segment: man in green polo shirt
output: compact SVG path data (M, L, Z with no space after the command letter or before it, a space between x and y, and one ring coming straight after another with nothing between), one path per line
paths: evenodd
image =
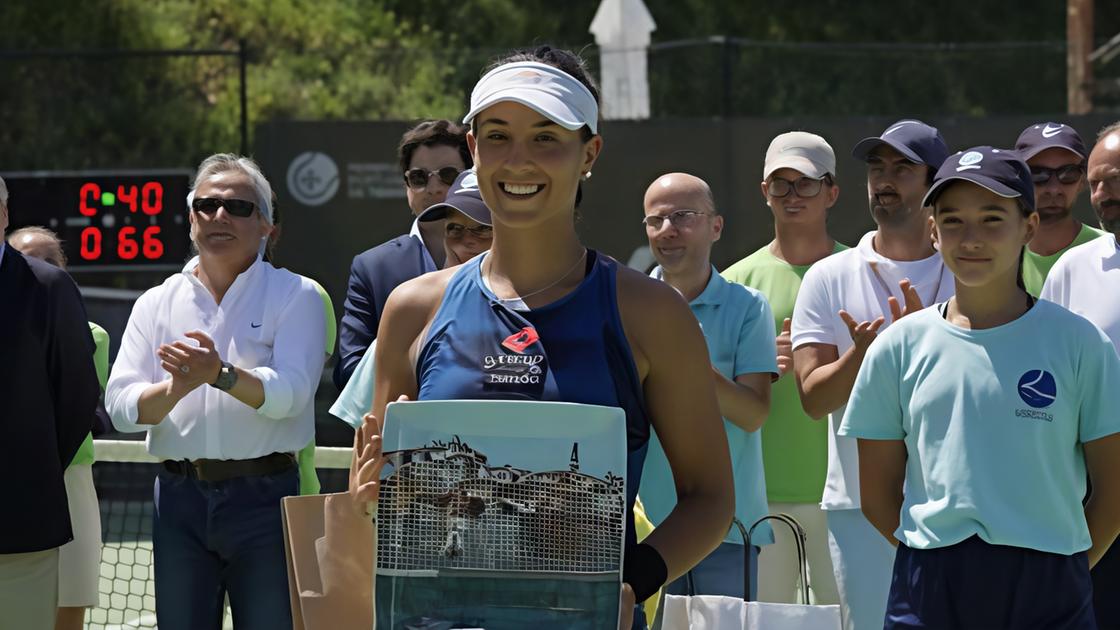
M815 422L804 412L791 371L790 320L802 278L814 262L848 247L834 240L827 232L827 215L838 196L834 151L822 137L804 132L788 132L775 137L767 151L761 192L774 217L775 239L722 272L723 278L758 290L768 299L779 335L777 339L781 376L772 386L770 415L760 431L769 513L790 513L807 529L810 591L816 604L837 604L839 600L829 552L825 515L820 505L827 468L827 423ZM758 600L779 603L796 603L798 588L795 542L789 532L779 528L775 532L775 544L766 548L760 556Z
M1086 186L1086 172L1085 165L1088 154L1080 136L1072 127L1059 123L1047 122L1029 126L1019 136L1015 148L1030 168L1035 186L1036 207L1041 219L1037 233L1025 249L1022 274L1026 290L1035 297L1039 296L1049 271L1061 256L1069 249L1094 239L1105 233L1077 220L1072 214L1072 209L1080 193Z

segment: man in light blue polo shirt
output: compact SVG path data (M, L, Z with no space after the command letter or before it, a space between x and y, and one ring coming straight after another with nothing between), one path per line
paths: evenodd
M759 429L769 413L771 380L778 375L774 323L769 304L757 290L725 281L709 262L712 245L721 235L723 220L716 210L710 188L703 180L684 173L670 173L655 180L645 194L643 223L651 249L659 265L651 274L676 288L688 302L706 337L720 408L725 421L735 482L736 518L748 527L767 512L765 485ZM669 584L664 591L670 594L701 594L743 597L744 553L740 532L733 527L723 543L691 571L692 588L687 575ZM663 447L654 434L651 438L639 492L649 518L656 525L663 521L676 505L676 491ZM757 546L773 542L772 532L764 523L755 532L751 549L752 600L757 587Z

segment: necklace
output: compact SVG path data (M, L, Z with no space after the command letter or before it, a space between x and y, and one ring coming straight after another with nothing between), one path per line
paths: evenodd
M927 306L933 303L936 299L939 293L945 270L944 260L942 260L938 268L937 277L937 281L929 298L922 301L922 307ZM893 291L888 285L880 273L876 261L867 261L878 282L888 296L894 297ZM900 301L900 305L905 304L905 294Z
M581 255L574 265L554 281L543 287L525 294L521 294L511 298L504 298L498 297L495 292L495 298L500 302L504 304L509 303L524 302L525 298L530 298L556 286L565 279L583 263L587 255L587 249L583 248ZM490 287L493 293L493 283L491 278L492 264L487 268L486 275L486 282ZM487 260L489 257L489 253L487 253Z

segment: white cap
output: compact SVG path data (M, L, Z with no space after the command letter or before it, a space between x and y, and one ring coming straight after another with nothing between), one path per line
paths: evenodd
M499 102L509 101L519 103L534 110L562 127L573 131L588 126L593 134L597 132L598 106L590 90L575 78L560 69L543 63L525 61L506 64L492 70L482 77L472 90L469 113L463 119L464 124L469 124L483 110Z
M827 174L836 175L836 162L833 149L821 136L805 132L795 131L781 134L774 138L766 152L763 177L767 178L775 171L782 168L791 168L810 178L819 179Z

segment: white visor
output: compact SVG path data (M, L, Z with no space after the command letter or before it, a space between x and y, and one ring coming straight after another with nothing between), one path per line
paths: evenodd
M530 108L564 128L575 131L587 125L593 134L597 134L598 106L593 96L586 86L570 75L557 68L543 63L525 61L505 64L489 72L481 78L472 91L469 112L463 119L464 124L469 124L483 110L499 102L515 102Z

